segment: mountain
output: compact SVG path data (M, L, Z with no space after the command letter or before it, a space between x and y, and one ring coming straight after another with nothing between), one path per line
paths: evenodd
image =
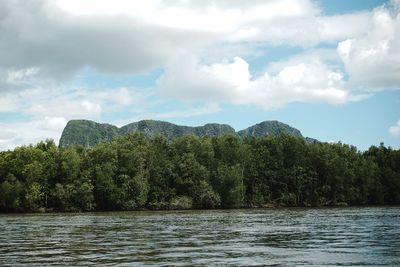
M59 144L60 147L65 147L73 144L77 144L89 147L95 146L97 144L102 140L110 140L114 137L120 135L125 135L131 132L141 132L150 137L158 135L163 135L170 141L174 138L188 134L192 134L201 137L206 136L218 136L229 133L235 134L235 130L230 125L213 123L198 127L180 126L168 122L151 120L144 120L126 125L120 128L109 124L102 124L87 120L70 120L67 124L63 131Z
M200 137L207 136L219 136L225 134L236 134L242 137L261 137L268 134L277 135L285 133L300 137L303 137L299 130L281 122L277 121L265 121L247 128L236 133L231 126L224 124L211 123L196 127L182 126L163 121L149 120L144 120L132 123L119 128L110 124L102 124L87 120L70 120L67 124L63 131L59 144L60 147L66 147L70 145L77 144L87 147L93 147L102 140L110 140L114 137L120 135L125 135L132 132L141 132L150 137L158 135L164 135L170 141L174 138L188 134L192 134ZM305 140L310 143L316 142L318 140L306 137Z
M182 136L188 134L192 134L201 137L206 136L217 136L229 133L235 133L235 130L231 126L224 124L206 124L203 126L196 127L182 126L176 125L172 123L162 121L148 120L143 120L138 122L132 123L125 126L121 127L119 133L122 135L137 131L145 133L147 136L152 137L158 135L164 135L167 139L171 141L174 137Z
M273 135L288 134L299 137L303 137L300 131L299 130L281 122L277 121L265 121L249 127L245 129L238 132L237 134L241 137L261 137L266 135L269 134Z
M319 141L319 140L309 137L305 137L305 138L306 143L313 144L320 142Z
M110 124L102 124L87 120L70 120L67 124L62 133L59 144L59 147L66 147L70 145L77 144L82 145L86 147L90 147L94 146L104 139L109 140L118 135L120 130L119 128Z

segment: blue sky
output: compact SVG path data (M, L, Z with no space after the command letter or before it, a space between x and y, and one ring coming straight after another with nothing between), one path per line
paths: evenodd
M0 8L5 14L0 20L4 26L0 30L0 78L0 151L50 138L58 142L63 128L69 119L87 119L115 124L119 126L143 119L163 120L182 125L196 126L211 122L226 123L239 130L265 120L278 120L297 128L306 136L329 142L342 142L355 145L362 151L381 142L396 148L400 146L400 1L355 0L349 1L278 0L274 1L192 1L188 0L162 1L93 0L19 1L6 0L0 3Z

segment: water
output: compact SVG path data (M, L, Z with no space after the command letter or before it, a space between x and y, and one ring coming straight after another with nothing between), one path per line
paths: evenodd
M122 266L163 265L226 265L321 266L325 265L342 266L368 265L373 266L400 266L400 207L380 207L378 208L348 208L326 209L299 208L289 209L221 210L204 211L130 212L64 214L46 214L0 215L0 266L11 266L82 265L118 265Z

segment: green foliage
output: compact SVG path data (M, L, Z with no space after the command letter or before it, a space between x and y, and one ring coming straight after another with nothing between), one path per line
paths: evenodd
M175 187L178 195L186 195L193 196L195 187L200 181L205 181L208 177L208 172L206 168L202 165L195 159L195 155L192 153L186 153L176 159L177 163L175 169Z
M194 191L193 203L194 207L199 208L216 208L220 206L221 204L221 200L219 194L215 192L211 186L205 181L203 181L205 180L201 181L195 186Z
M14 175L9 173L4 181L1 183L0 188L0 208L1 210L10 211L17 211L20 209L22 202L20 196L21 198L22 187L21 183L16 179Z
M393 150L391 147L387 148L382 144L378 147L373 146L363 154L368 159L372 160L376 163L378 168L377 171L378 181L369 181L375 185L375 189L374 194L372 197L376 203L398 204L400 201L400 150Z
M140 208L146 204L148 192L148 183L146 178L141 175L137 175L131 178L127 175L120 175L117 180L118 180L117 186L118 190L118 196L119 194L118 201L119 207L124 210L130 210Z
M214 179L214 183L219 194L221 198L221 203L222 207L229 208L234 208L242 206L243 202L244 192L243 178L242 167L238 164L234 166L228 166L224 164L220 164L217 169L217 175Z
M193 201L191 197L185 196L178 196L171 200L171 202L169 206L170 209L189 209L193 208Z
M37 182L33 182L28 189L26 194L25 197L26 205L27 209L31 211L35 211L44 206L44 194L43 187L38 183Z
M151 208L162 208L167 206L171 199L175 197L175 190L172 185L175 179L174 176L174 166L172 158L173 156L172 150L165 137L158 136L150 140L148 152L146 155L146 166L148 177L148 184L149 188L148 197L148 203Z
M90 181L86 178L82 178L71 183L64 184L56 183L51 195L55 203L55 207L58 208L69 211L89 211L94 209L94 200L93 189L94 187Z
M57 148L51 139L34 145L19 147L12 151L0 152L0 212L19 212L49 210L70 211L156 209L231 208L278 205L291 206L302 206L390 204L400 204L400 151L382 146L373 146L366 152L360 154L355 147L339 143L333 144L316 142L308 143L303 138L284 134L277 136L269 135L259 138L241 138L233 134L200 138L193 135L186 135L176 138L171 142L161 134L150 138L142 133L135 132L102 142L91 148L80 146L69 146L65 148ZM158 126L155 121L147 121L142 127L147 125Z

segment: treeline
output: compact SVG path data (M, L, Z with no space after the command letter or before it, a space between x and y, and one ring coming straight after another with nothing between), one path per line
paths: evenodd
M110 142L103 142L92 148L77 146L59 149L52 140L28 146L19 147L12 151L0 152L0 212L52 211L129 210L138 209L225 208L281 205L292 206L357 205L384 204L400 204L400 151L382 146L373 146L364 153L358 152L354 146L323 143L307 144L303 139L287 135L269 136L263 138L241 139L234 135L200 138L189 136L177 138L170 144L164 137L148 138L138 133L115 138Z

